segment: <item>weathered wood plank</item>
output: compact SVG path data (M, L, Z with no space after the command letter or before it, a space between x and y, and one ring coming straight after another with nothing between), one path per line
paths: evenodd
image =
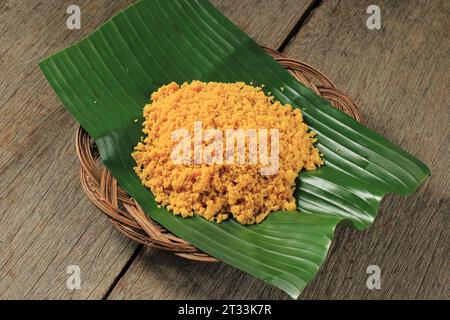
M352 0L336 1L326 1L316 9L286 50L288 56L300 59L320 69L355 100L365 114L367 126L395 142L425 162L431 169L433 176L420 190L410 197L388 196L383 202L377 222L365 233L341 228L337 234L335 244L321 273L305 292L302 298L422 298L449 298L448 288L450 271L448 262L450 195L450 167L448 152L450 114L448 105L450 76L450 44L448 31L450 27L450 3L446 1L377 1L382 13L382 30L369 30L366 26L366 8L374 2ZM366 285L366 268L372 264L380 266L382 274L382 290L367 290Z
M68 30L65 25L67 3L55 0L50 1L20 2L10 0L0 2L0 59L2 67L2 77L0 81L0 133L2 138L0 142L0 245L0 298L57 298L94 299L103 297L135 251L137 246L120 235L111 227L106 218L85 198L78 181L78 164L73 143L76 123L64 109L36 65L40 59L63 48L86 35L120 9L126 7L132 0L117 1L101 0L96 1L80 0L76 2L82 9L82 29L78 31ZM257 38L266 40L262 43L276 48L311 1L265 1L214 1L226 15L230 16L248 32ZM66 268L70 265L80 265L82 283L81 290L70 291L66 286ZM185 263L193 268L196 264L173 258L168 258L168 270L177 270ZM173 290L173 283L165 282L159 294L164 297L166 290ZM285 19L279 19L279 7ZM146 276L150 279L156 275L150 273ZM186 273L186 284L191 280ZM234 269L226 267L229 273Z
M262 281L223 263L210 263L192 262L169 253L154 249L146 249L141 252L128 271L115 287L108 299L162 299L166 300L177 299L287 299L286 294Z
M287 36L297 23L313 4L315 0L247 0L241 1L231 0L211 0L212 3L231 20L243 30L259 44L273 48L278 49L284 41Z
M2 68L0 107L0 128L1 132L0 149L0 218L1 222L0 243L0 298L71 298L79 299L102 298L137 246L114 231L105 217L88 202L81 189L78 176L79 167L73 142L76 123L64 109L41 74L37 64L40 59L66 46L90 32L101 22L126 5L127 1L115 2L105 1L76 1L82 10L82 30L73 32L66 28L66 4L59 1L40 1L32 2L2 1L0 12L0 53ZM81 290L69 290L65 283L69 276L66 272L69 265L77 265L81 269Z

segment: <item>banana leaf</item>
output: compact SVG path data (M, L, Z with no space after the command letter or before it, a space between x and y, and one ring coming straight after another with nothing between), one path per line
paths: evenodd
M40 66L47 79L68 110L95 140L102 159L122 187L134 197L148 215L169 230L211 255L274 285L296 298L317 272L326 257L337 223L348 219L357 229L364 229L374 221L382 198L387 193L409 195L431 174L426 166L403 150L341 112L331 107L329 103L298 82L250 38L205 0L141 0L119 13L83 40L41 61ZM299 212L279 212L272 214L260 225L243 226L233 221L216 224L199 217L182 219L157 206L151 192L143 186L133 171L134 163L130 155L141 136L142 111L151 93L161 86L173 81L180 83L194 80L229 82L242 81L255 84L262 84L280 101L301 108L306 122L318 135L318 147L325 156L325 165L316 171L301 173L295 192Z

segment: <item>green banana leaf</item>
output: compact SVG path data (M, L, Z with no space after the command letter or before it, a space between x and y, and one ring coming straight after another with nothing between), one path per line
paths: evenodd
M326 257L337 223L348 219L358 230L368 227L375 219L381 199L386 193L411 194L430 175L429 169L422 163L398 147L331 106L327 102L299 83L252 40L205 0L142 0L122 11L82 41L42 61L40 66L49 82L68 110L96 141L102 160L123 188L136 199L148 215L172 232L213 256L272 284L296 298L316 273ZM299 212L276 212L259 225L243 226L232 220L219 224L209 222L200 217L182 219L157 206L151 192L142 186L133 169L134 163L130 154L141 136L142 111L152 92L162 85L175 81L179 83L194 80L228 82L241 81L263 85L280 101L302 109L305 120L313 130L318 132L318 147L325 156L325 166L315 171L301 174L295 193Z

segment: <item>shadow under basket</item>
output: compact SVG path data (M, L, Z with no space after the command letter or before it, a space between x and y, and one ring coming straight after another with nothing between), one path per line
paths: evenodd
M179 256L192 260L207 262L217 262L217 259L208 255L182 239L172 234L162 226L149 218L127 192L120 188L108 169L102 165L94 140L79 126L76 137L76 146L81 165L80 172L80 178L83 189L92 203L107 215L114 226L127 237L144 245L170 251ZM324 75L313 67L299 61L287 58L272 49L263 48L281 65L286 69L300 82L322 97L330 101L332 106L344 112L359 122L363 121L362 114L350 98L337 89L333 83Z

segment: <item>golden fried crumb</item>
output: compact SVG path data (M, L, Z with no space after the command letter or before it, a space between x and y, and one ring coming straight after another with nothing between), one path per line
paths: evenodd
M180 85L173 83L163 86L151 96L152 103L145 105L143 131L145 137L135 148L132 156L136 162L135 171L144 185L151 189L157 202L177 215L188 217L197 214L211 221L220 222L232 217L242 224L260 223L270 212L280 210L296 211L296 204L293 194L296 176L303 169L312 170L323 164L321 157L313 144L316 140L314 132L310 132L303 120L301 112L288 104L284 105L265 95L261 88L239 83L222 83L194 81ZM204 130L209 128L224 130L231 128L237 129L274 128L279 129L279 168L277 174L263 176L260 171L262 165L258 163L232 164L175 164L171 158L171 153L177 142L172 139L172 134L176 129L185 128L194 137L194 122L201 121ZM202 146L206 147L209 142L202 140Z

